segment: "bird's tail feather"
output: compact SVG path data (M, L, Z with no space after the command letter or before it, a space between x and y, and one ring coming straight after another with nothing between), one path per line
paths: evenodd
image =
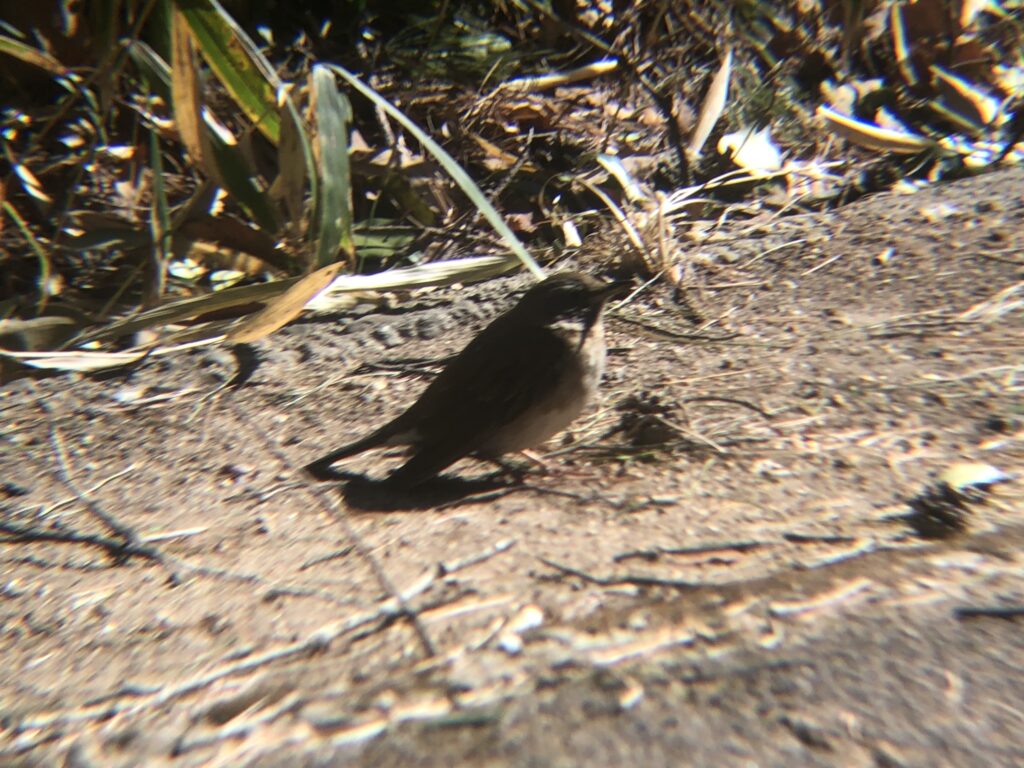
M331 465L339 460L379 446L402 444L406 442L405 435L401 433L401 425L391 422L370 434L356 441L343 446L319 458L304 467L305 471L317 480L328 480L337 478L338 474L331 470Z

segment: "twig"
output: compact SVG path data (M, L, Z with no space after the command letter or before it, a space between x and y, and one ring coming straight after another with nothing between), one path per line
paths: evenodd
M98 481L87 489L86 492L90 496L111 482L131 473L135 470L135 464L129 464L125 469L114 473ZM48 506L41 507L40 512L41 516L46 517L51 515L62 508L69 505L78 500L77 496L69 496Z
M652 285L661 278L663 272L659 271L652 277L630 292L629 295L620 301L615 303L606 311L606 315L619 317L622 309L631 304L637 297L648 289Z
M1016 605L1012 606L998 606L994 607L974 606L964 606L958 607L953 610L953 615L959 619L967 619L988 617L1009 620L1024 617L1024 605Z
M367 563L378 582L384 590L399 606L398 614L408 619L424 650L428 656L436 656L436 650L417 614L408 605L370 549L362 540L342 510L318 487L311 483L306 483L305 488L316 500L326 514L340 525L359 556ZM232 403L231 406L239 420L246 424L262 438L267 449L280 462L292 472L297 474L298 470L273 439L243 411Z
M650 273L656 271L649 259L647 249L639 233L623 210L599 187L584 179L577 179L576 181L601 200L606 206L626 234L629 241L638 257L644 273Z
M208 566L197 566L149 547L147 543L202 533L206 528L159 533L142 538L139 543L132 544L94 534L85 534L72 531L48 530L21 526L10 522L0 522L0 534L6 534L6 538L0 538L0 543L29 542L42 542L80 544L98 547L105 550L116 560L121 560L126 556L136 556L148 558L164 566L175 580L180 580L180 575L173 569L244 583L253 583L261 580L253 574L238 574Z
M115 560L122 560L127 556L138 556L159 560L160 556L153 549L142 544L121 541L99 535L78 533L73 531L57 531L36 529L0 521L0 533L5 534L4 538L0 538L0 543L11 543L20 542L35 543L42 542L80 544L99 547L104 550Z
M122 564L131 554L159 562L164 560L159 551L144 544L134 530L122 524L109 514L87 494L81 490L71 476L70 464L64 442L52 411L42 396L36 391L38 404L47 417L50 429L50 442L57 460L57 476L64 485L87 510L111 532L122 539L123 543L118 553L108 549L117 564ZM99 543L104 537L96 537L94 544L106 548L105 544Z
M767 421L771 421L771 415L766 411L751 402L735 398L716 396L696 396L683 399L683 403L697 402L724 402L743 407L755 412Z
M303 571L315 566L321 565L330 561L346 557L353 551L354 547L350 545L332 551L325 554L306 561L300 566L299 570Z
M887 547L880 547L873 539L866 539L852 538L852 546L840 551L832 553L816 560L806 563L798 563L793 566L797 570L812 570L831 567L843 562L888 549Z
M516 543L516 539L505 539L496 543L484 551L452 561L439 563L438 568L440 575L444 576L452 574L458 571L485 561L510 549Z
M815 266L808 269L801 273L800 277L808 276L834 263L843 257L846 253L841 252L836 255Z
M193 678L177 685L147 696L139 702L86 707L71 713L55 713L36 716L18 724L17 730L41 729L69 722L106 718L121 714L133 715L154 707L158 707L189 694L208 687L223 679L239 675L282 660L305 654L313 654L324 650L338 637L378 620L390 620L407 614L408 609L403 607L406 602L424 592L437 580L434 572L429 574L396 598L388 598L374 609L342 621L331 623L315 631L304 639L265 653L227 664L216 670Z
M861 576L842 582L828 590L801 599L772 601L768 606L769 614L774 617L785 617L807 615L828 608L833 608L873 588L876 583L873 579Z
M68 456L61 433L56 424L51 422L51 444L58 459L58 476L65 485L88 510L97 519L113 533L121 537L126 543L135 545L138 541L138 536L132 529L125 526L106 512L102 507L80 489L71 477Z
M667 587L679 589L695 589L701 587L699 583L674 579L669 579L640 575L628 575L605 577L596 576L570 566L564 565L538 555L538 560L547 565L567 575L575 576L591 583L601 586L617 586L625 584L630 584L638 586L652 586Z
M745 541L716 543L687 547L672 548L658 547L647 550L635 550L619 553L613 556L613 561L618 562L635 558L647 560L655 560L663 555L701 555L729 551L744 552L770 545L770 542L751 540Z
M927 338L936 335L936 331L944 330L952 333L956 328L964 326L969 327L981 325L979 321L969 320L938 319L930 322L907 322L897 326L883 327L879 330L867 332L867 339L883 339L896 338L904 336L910 336L918 338Z
M653 418L679 435L694 442L703 444L720 454L726 454L727 452L724 446L699 432L685 428L681 425L667 419L663 416L655 415Z
M741 337L741 333L728 333L715 336L701 333L681 333L658 327L633 317L629 317L622 315L616 315L616 320L632 325L640 327L652 334L676 340L701 341L712 343L729 341ZM774 348L769 345L763 345L767 348ZM782 349L787 349L790 347L778 347Z
M209 530L209 526L199 526L192 528L158 532L146 535L142 537L144 542L151 543L174 539L184 538L202 534Z
M62 483L66 486L83 506L110 531L123 539L125 543L139 548L139 538L133 530L122 524L106 512L82 490L77 485L71 476L70 464L63 437L56 423L54 414L41 395L38 399L39 406L45 413L49 421L51 446L57 459L57 474ZM158 557L154 552L153 557Z
M782 534L783 539L788 542L795 543L811 543L842 544L851 543L857 541L857 537L842 535L818 535L804 534L792 532L787 532Z
M174 757L196 749L214 746L221 742L247 736L257 727L271 722L295 709L301 702L301 695L297 692L292 692L284 697L274 705L254 715L237 722L231 722L211 734L206 734L191 738L184 736L176 742L173 751Z

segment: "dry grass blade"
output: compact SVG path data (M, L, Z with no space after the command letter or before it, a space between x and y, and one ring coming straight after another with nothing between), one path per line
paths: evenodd
M202 118L202 104L197 63L192 38L187 25L179 9L174 8L172 12L172 48L171 87L174 118L180 137L193 161L215 180L219 178L215 164L211 162L212 158L207 135Z
M156 130L150 130L150 149L152 168L152 182L151 227L152 236L151 269L150 279L146 287L144 300L147 306L155 305L164 293L166 278L166 270L171 254L172 227L166 190L164 183L162 155Z
M571 70L544 75L517 78L504 83L499 87L503 90L517 92L533 92L552 89L556 87L567 85L615 71L618 67L618 60L613 58L605 59Z
M699 157L704 145L722 114L727 102L732 60L732 52L730 48L726 53L721 66L713 78L701 107L699 117L688 147L688 151L692 157Z
M210 294L167 303L131 317L116 321L104 327L74 339L73 344L77 346L96 341L109 341L144 330L158 328L168 324L191 320L215 313L221 313L232 308L244 309L256 305L261 305L281 294L297 282L298 277L284 280L230 288Z
M24 319L10 318L0 319L0 349L10 349L24 351L39 351L55 349L73 335L80 329L85 319L79 316L45 315L38 317Z
M817 112L834 132L851 142L869 149L892 152L899 154L915 154L936 146L936 142L921 135L884 128L852 118L820 105Z
M0 350L0 356L10 359L35 368L73 372L86 372L102 370L127 365L140 359L145 355L145 351L105 352L77 351L65 352L19 352Z
M932 65L930 71L935 79L946 105L964 121L971 130L978 131L994 124L1000 113L1000 101L982 91L966 80L944 69L938 65Z
M605 170L619 183L631 203L639 201L650 202L652 195L648 194L626 168L619 157L613 155L599 154L596 159L598 164Z
M40 271L39 284L41 288L39 300L37 306L37 312L41 314L45 308L50 291L50 285L52 270L50 255L35 236L25 220L9 201L4 200L2 204L2 209L14 222L36 256L39 263Z
M6 158L10 163L15 174L18 178L25 192L32 198L38 202L47 206L54 202L51 196L47 194L41 182L31 170L23 163L19 161L10 153L9 149L5 147L5 152Z
M250 343L271 334L298 315L309 301L328 286L340 271L341 263L335 262L304 277L271 302L259 312L247 318L228 334L227 341L234 343Z
M893 47L896 61L901 75L907 85L914 86L919 82L914 66L905 26L901 4L895 2L890 9L890 27L893 39Z
M993 322L1012 312L1024 309L1024 280L1011 285L1001 290L988 299L974 305L960 314L960 319L967 320L974 320L978 319L988 322Z
M509 272L516 267L517 262L509 257L495 256L480 256L442 261L408 268L395 269L372 275L345 275L337 278L331 286L307 303L306 309L313 311L332 311L344 302L338 295L359 291L405 289L415 287L449 285L458 282L471 282L483 280Z
M307 140L303 125L292 117L291 104L282 100L279 111L281 115L281 134L278 146L278 175L270 189L271 196L282 201L289 220L294 223L303 221L305 187L307 176L307 167L304 151L304 144ZM316 187L316 179L313 179L314 191Z
M287 124L288 152L281 154L282 168L289 168L277 191L284 197L293 226L298 230L302 214L301 194L303 181L308 179L314 211L320 199L319 186L309 140L303 123L284 83L258 47L216 0L179 0L175 3L186 19L203 56L235 100L261 133L276 145L280 145L284 128L282 123ZM304 173L293 165L299 154L295 149L296 140L303 161ZM242 176L232 175L238 184L244 183ZM226 186L231 189L231 179L225 178ZM227 177L227 170L221 165L220 170ZM316 235L316 228L309 227L310 233Z
M605 204L625 233L630 243L633 247L633 251L621 257L622 263L635 273L647 276L651 275L655 270L648 256L647 249L639 232L622 209L615 202L612 198L599 187L583 179L577 181Z

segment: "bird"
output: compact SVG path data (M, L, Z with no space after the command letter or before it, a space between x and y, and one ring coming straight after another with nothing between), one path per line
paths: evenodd
M606 349L602 312L607 301L628 289L628 281L606 282L583 272L556 272L528 289L514 306L493 321L451 360L410 407L398 416L362 438L341 447L308 464L304 470L319 481L338 478L330 466L341 459L381 446L409 445L411 456L385 479L390 486L414 489L466 455L495 460L503 455L538 446L571 424L595 395L605 367Z

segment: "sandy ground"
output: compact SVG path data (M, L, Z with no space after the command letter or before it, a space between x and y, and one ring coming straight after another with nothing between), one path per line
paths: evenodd
M0 765L135 766L517 765L962 766L1024 765L1024 508L1020 478L1024 469L1024 172L1007 171L906 196L878 196L833 213L737 222L688 250L695 283L687 298L705 322L693 324L664 286L653 286L609 316L611 355L601 398L520 487L494 489L483 481L492 468L466 460L451 469L452 478L411 499L391 499L369 483L311 486L296 468L397 413L430 375L408 363L450 355L514 298L525 277L398 297L393 308L306 319L249 348L210 349L150 362L132 375L17 381L0 390L0 520L49 532L102 534L101 513L138 532L159 557L116 560L92 543L0 542ZM902 516L944 469L961 462L985 462L1015 477L961 510L965 529L937 539L919 536ZM378 478L399 459L381 451L352 459L344 467ZM1016 608L1002 617L970 610Z

